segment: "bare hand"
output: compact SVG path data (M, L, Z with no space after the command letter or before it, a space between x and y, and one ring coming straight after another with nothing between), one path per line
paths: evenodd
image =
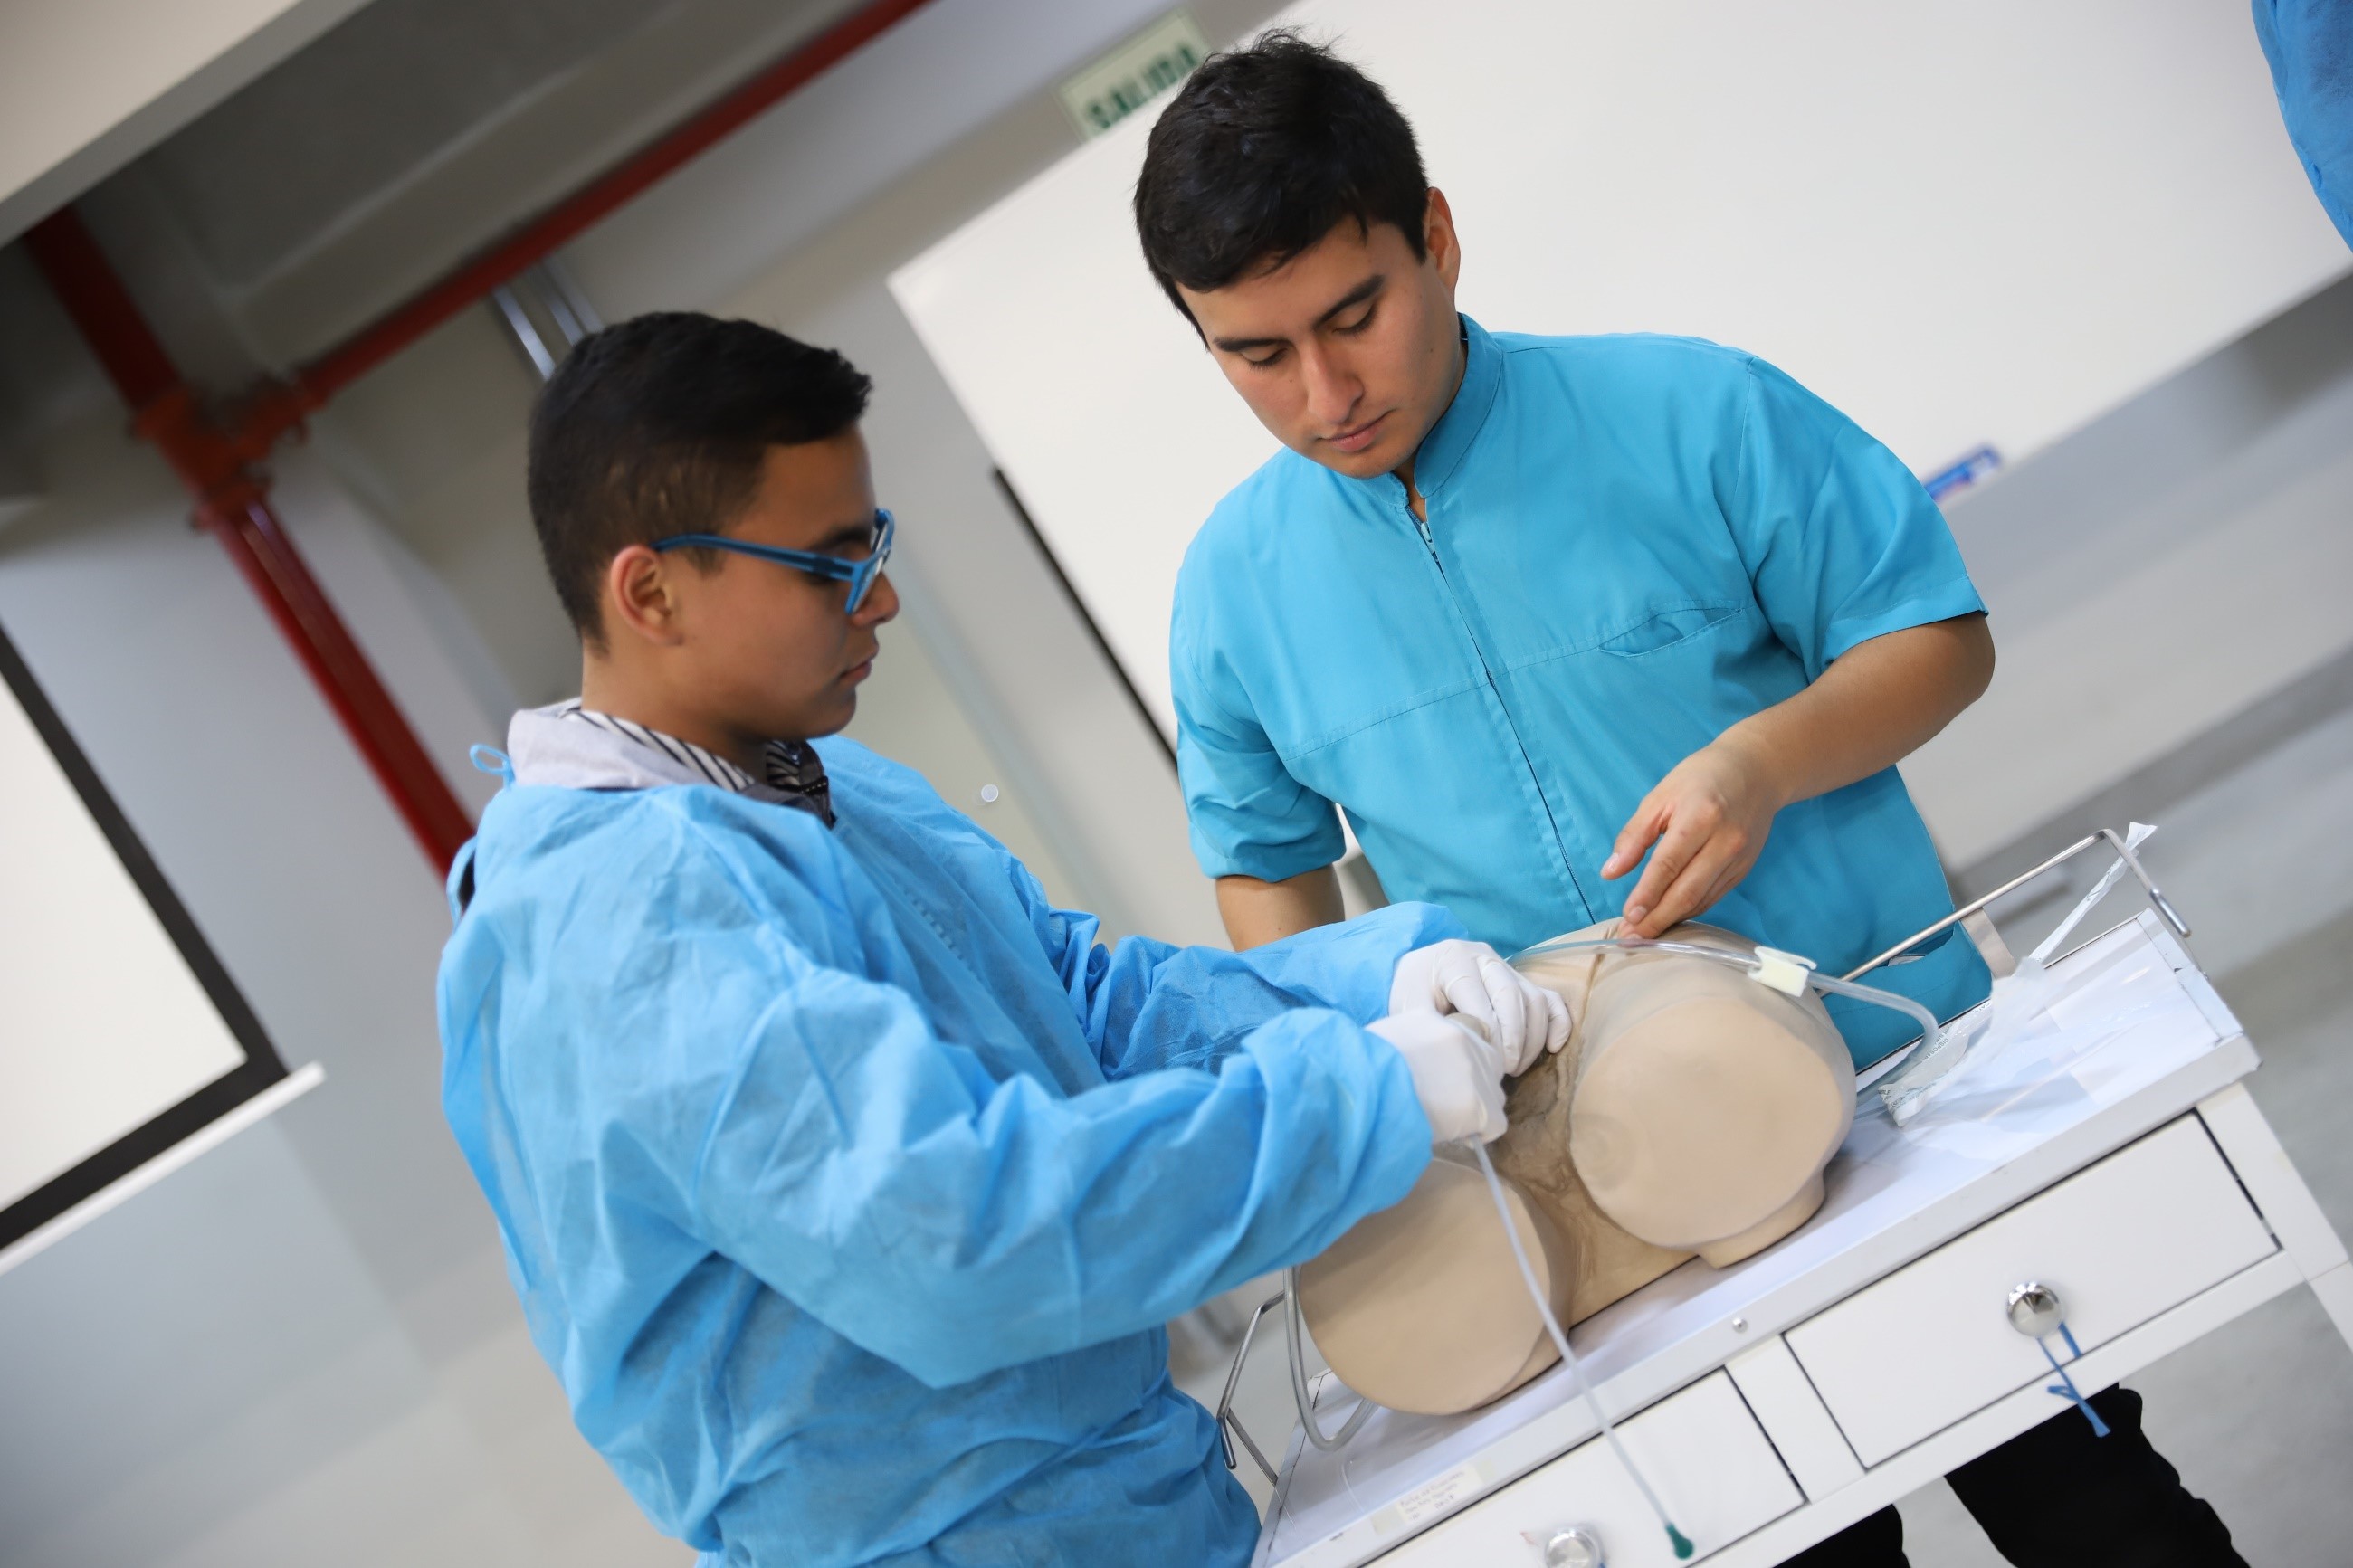
M1721 740L1684 759L1650 792L1618 835L1611 855L1600 869L1609 880L1630 873L1654 842L1658 846L1625 905L1622 929L1630 934L1655 938L1678 922L1701 913L1735 887L1753 866L1766 842L1774 816L1785 802L1763 763L1746 748Z

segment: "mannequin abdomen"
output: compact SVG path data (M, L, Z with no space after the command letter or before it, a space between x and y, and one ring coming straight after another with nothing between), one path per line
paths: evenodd
M1567 1151L1594 1204L1618 1226L1653 1246L1699 1254L1719 1268L1758 1250L1803 1222L1820 1202L1820 1172L1852 1125L1854 1089L1851 1058L1821 1003L1810 992L1796 998L1759 984L1739 969L1692 955L1606 950L1587 953L1583 973L1563 977L1584 993L1575 1037L1580 1047L1568 1121ZM1666 938L1746 954L1753 944L1714 928L1685 924ZM1544 980L1541 956L1528 968Z
M1755 1015L1732 999L1683 1002L1620 1040L1582 1077L1571 1117L1571 1155L1597 1205L1632 1234L1661 1247L1700 1252L1751 1230L1818 1182L1824 1157L1843 1137L1841 1109L1852 1106L1820 1057L1786 1030L1755 1026ZM1737 1040L1738 1059L1727 1059L1726 1040Z
M1770 991L1736 968L1704 958L1636 950L1585 949L1523 959L1522 972L1568 998L1575 1024L1569 1043L1510 1085L1507 1132L1490 1148L1541 1286L1564 1325L1578 1321L1687 1261L1694 1253L1719 1268L1759 1250L1802 1225L1822 1201L1821 1171L1852 1124L1854 1087L1850 1055L1818 999ZM1345 1384L1380 1405L1418 1414L1454 1414L1501 1397L1557 1359L1519 1272L1482 1176L1466 1156L1441 1152L1404 1201L1361 1222L1300 1272L1301 1309L1318 1348ZM1746 954L1752 944L1715 928L1685 924L1667 938ZM1614 936L1614 921L1569 940Z

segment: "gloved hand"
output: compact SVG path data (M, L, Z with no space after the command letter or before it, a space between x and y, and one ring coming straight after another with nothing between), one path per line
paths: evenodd
M1389 1006L1392 1016L1420 1010L1457 1015L1479 1027L1500 1052L1508 1074L1526 1072L1543 1051L1558 1052L1570 1036L1571 1020L1566 1002L1556 993L1516 973L1489 944L1456 939L1442 941L1407 952L1394 970Z
M1500 1053L1457 1016L1443 1016L1426 1007L1388 1016L1367 1026L1369 1031L1391 1044L1406 1060L1419 1101L1431 1128L1433 1147L1473 1138L1483 1143L1501 1136L1507 1127L1503 1084L1505 1065Z

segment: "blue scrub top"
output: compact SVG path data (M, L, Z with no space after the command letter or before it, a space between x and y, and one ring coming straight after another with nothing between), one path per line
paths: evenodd
M1103 948L1092 917L1054 909L1021 863L912 773L847 741L820 742L839 822L712 788L507 788L491 802L451 881L472 889L442 959L438 997L447 1117L493 1209L535 1344L561 1380L575 1419L658 1526L702 1550L709 1565L1245 1563L1257 1536L1256 1511L1224 1466L1212 1417L1170 1384L1163 1321L1261 1274L1314 1257L1360 1218L1402 1198L1430 1158L1430 1131L1401 1057L1358 1025L1385 1012L1392 968L1407 950L1461 932L1442 910L1410 904L1241 954L1131 939Z
M1170 645L1180 764L1196 854L1207 873L1280 879L1331 863L1343 851L1338 804L1391 897L1443 903L1478 936L1509 952L1618 914L1637 878L1604 882L1598 872L1624 821L1667 771L1738 721L1790 697L1862 640L1983 609L1940 513L1900 460L1836 410L1754 356L1694 340L1641 335L1564 339L1490 333L1467 320L1463 384L1415 459L1429 524L1418 528L1398 478L1348 479L1285 449L1223 500L1190 546L1178 581ZM1938 855L1894 769L1782 811L1752 872L1704 918L1841 973L1951 910ZM1926 957L1874 974L1947 1016L1983 997L1990 977L1967 941L1944 940ZM1831 999L1858 1063L1875 1060L1915 1035L1898 1013Z
M2271 68L2283 118L2300 161L2326 212L2348 244L2353 246L2353 6L2343 0L2253 0L2253 16L2259 39Z

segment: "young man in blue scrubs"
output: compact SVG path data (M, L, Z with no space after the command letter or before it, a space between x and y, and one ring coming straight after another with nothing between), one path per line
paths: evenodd
M1445 197L1429 185L1410 127L1375 83L1322 49L1280 32L1198 69L1154 128L1134 202L1145 260L1235 389L1285 448L1220 502L1186 556L1170 637L1180 768L1197 849L1239 948L1337 920L1342 809L1389 895L1441 903L1505 952L1617 914L1644 935L1700 916L1842 973L1951 910L1938 858L1894 766L1985 690L1994 658L1981 604L1937 510L1894 454L1782 373L1739 351L1669 336L1546 338L1491 331L1453 308L1462 256ZM2095 1395L2109 1437L2072 1410L1955 1473L1951 1484L2013 1563L2235 1563L2224 1529L2140 1436L2137 1395L2114 1388ZM1987 969L1957 931L1873 979L1950 1016L1985 995ZM1891 1509L1800 1556L1807 1564L1901 1564L1901 1522ZM1831 1003L1858 1065L1905 1043L1895 1014Z
M583 639L582 698L514 718L510 778L456 865L438 994L447 1117L492 1206L536 1345L561 1380L575 1420L657 1525L732 1568L869 1564L1242 1564L1257 1538L1256 1512L1223 1464L1210 1415L1170 1385L1162 1321L1257 1275L1304 1259L1411 1187L1436 1143L1502 1131L1502 1078L1567 1038L1567 1020L1439 908L1410 904L1245 955L1132 938L1104 949L1092 917L1052 908L1029 870L909 771L839 739L897 604L859 424L869 384L847 361L751 323L674 314L628 321L582 342L544 388L531 427L529 500L554 584Z

